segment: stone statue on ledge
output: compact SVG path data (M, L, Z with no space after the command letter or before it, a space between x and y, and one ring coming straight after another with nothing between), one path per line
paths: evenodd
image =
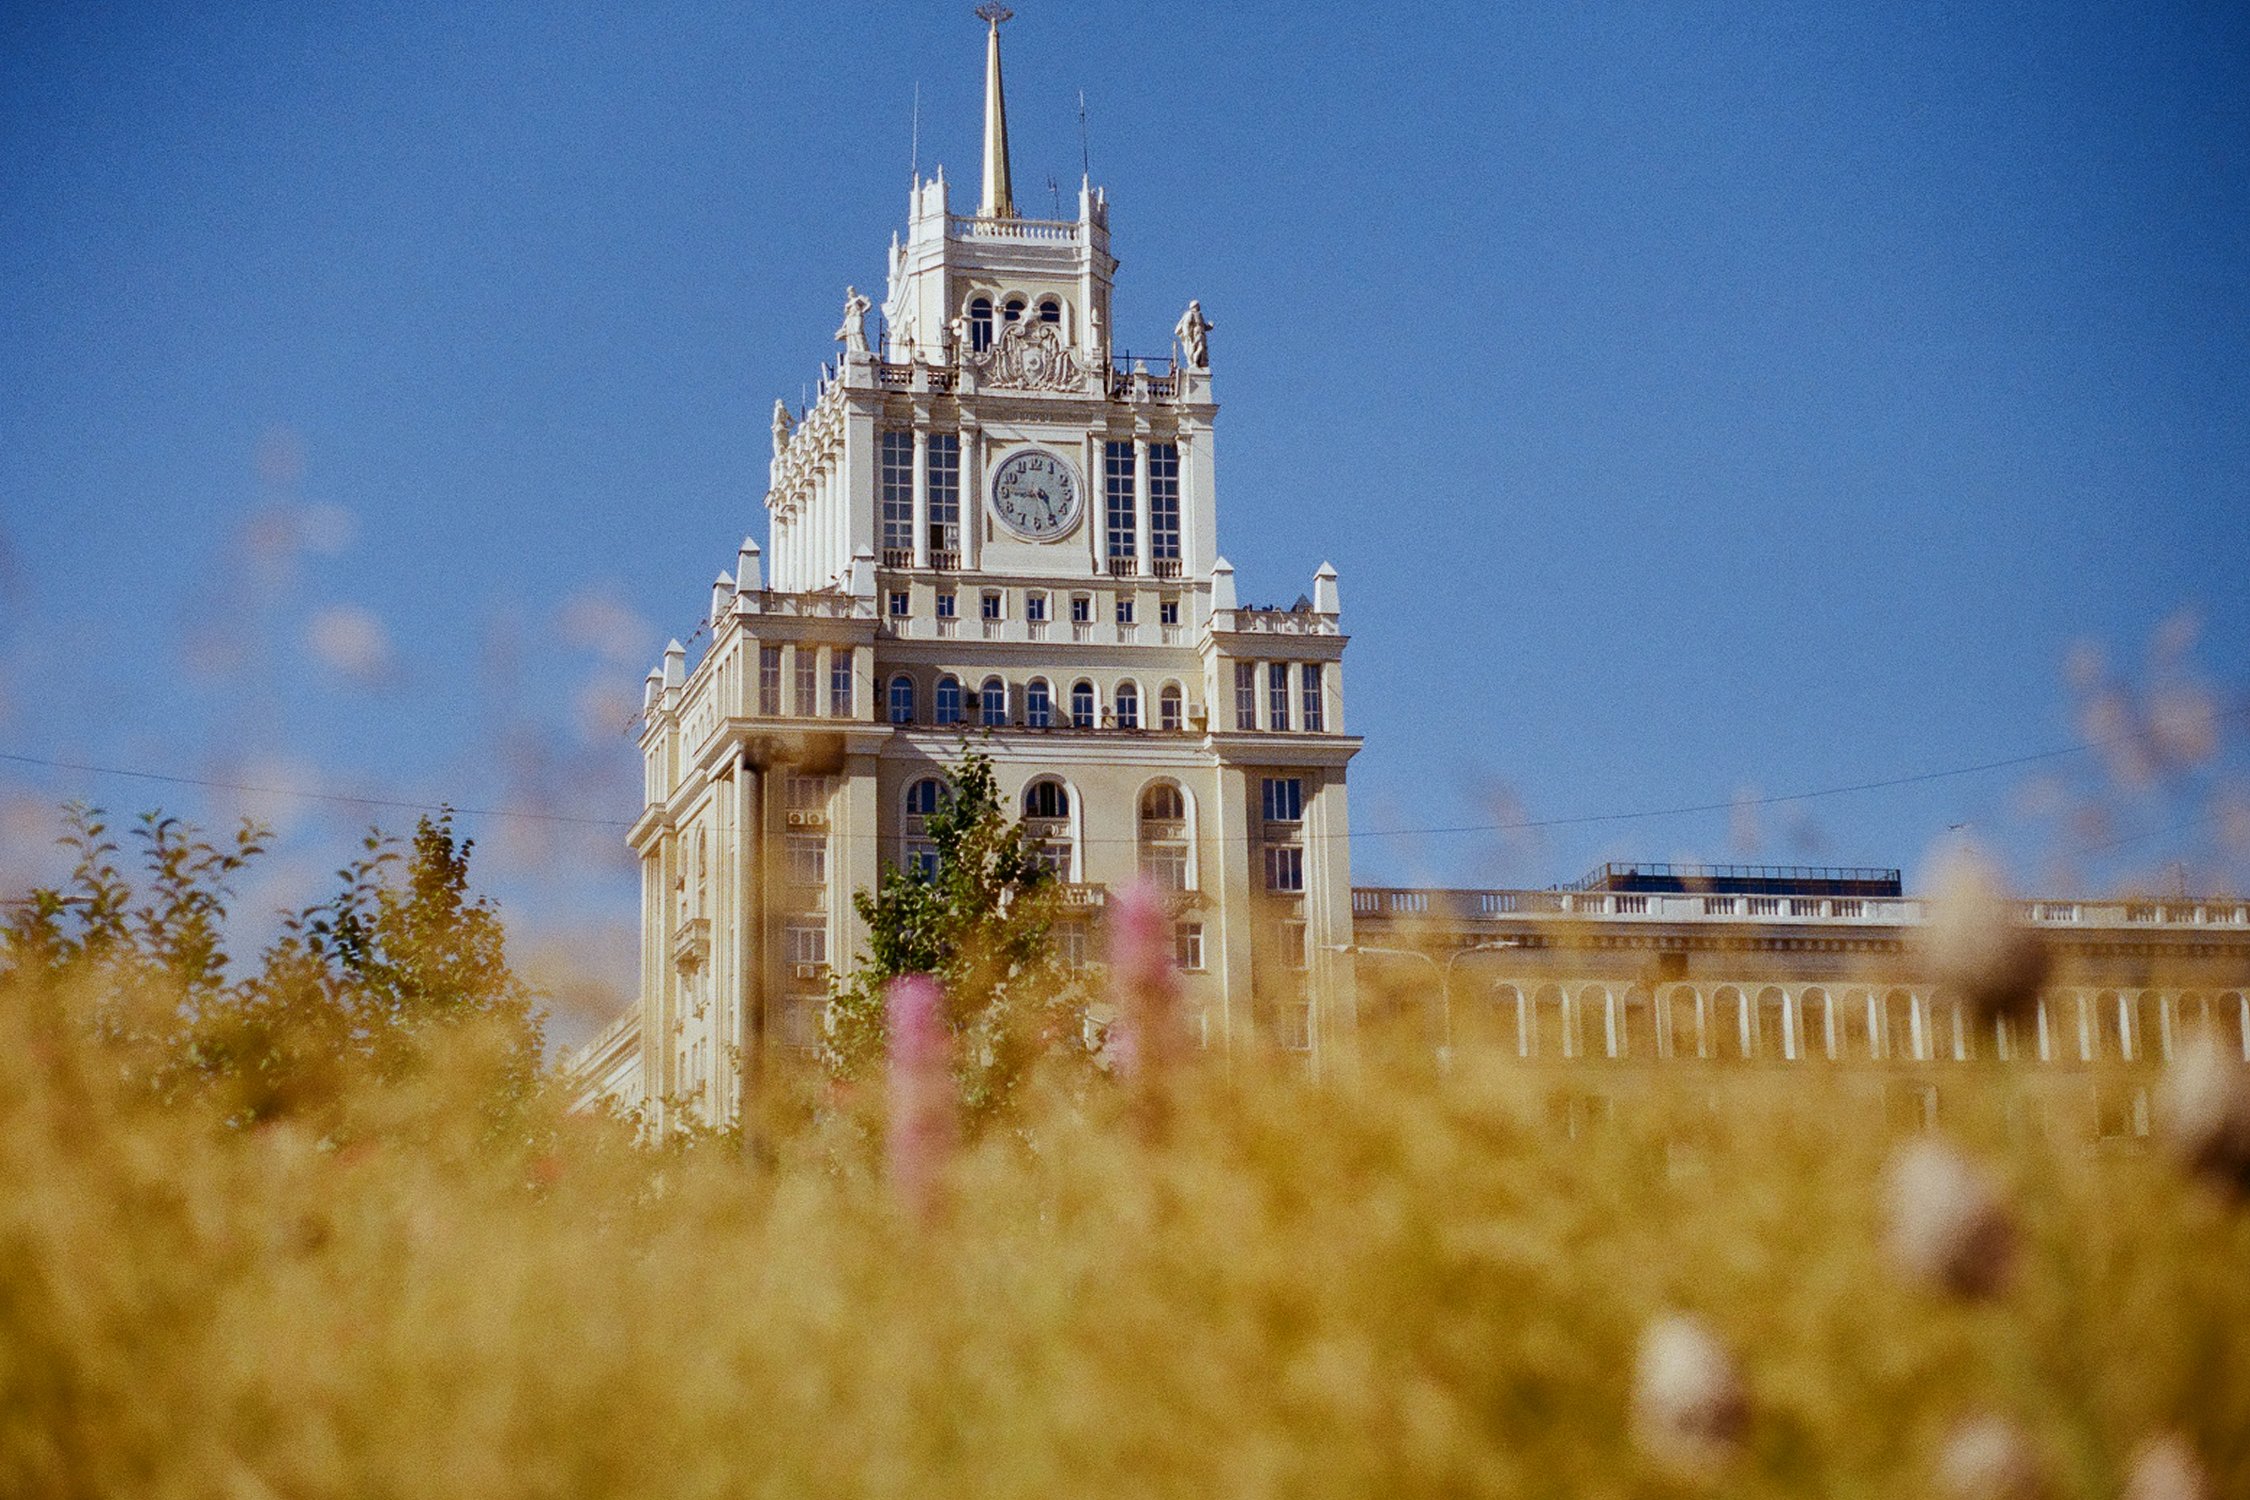
M864 354L869 351L865 323L872 305L869 299L857 292L856 287L848 286L842 322L834 336L836 340L845 344L847 354Z
M772 419L772 438L774 454L777 458L783 453L789 441L793 425L790 414L784 402L778 398L774 404Z
M1205 370L1209 369L1208 336L1216 325L1206 319L1197 300L1192 300L1173 332L1182 347L1186 365L1191 368Z

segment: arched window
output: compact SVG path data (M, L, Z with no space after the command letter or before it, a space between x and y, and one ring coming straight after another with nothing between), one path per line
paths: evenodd
M2115 1061L2126 1059L2128 1055L2124 1042L2125 998L2116 992L2103 991L2094 1000L2094 1052L2088 1060Z
M1134 682L1127 680L1118 685L1115 696L1115 710L1117 726L1123 729L1138 729L1140 724L1138 687Z
M925 818L936 813L941 806L945 793L944 783L938 778L928 777L917 781L909 788L906 804L906 813L910 819Z
M1603 986L1585 986L1581 991L1571 1012L1566 1040L1567 1054L1579 1058L1612 1056L1611 1034L1615 1020L1610 1014L1610 995Z
M1883 1046L1885 1056L1893 1060L1921 1060L1924 1056L1923 1048L1924 1042L1917 1024L1917 1013L1913 997L1909 991L1895 989L1886 993L1882 1003Z
M894 725L912 725L915 721L915 694L912 679L902 674L893 678L889 684L888 698L889 720Z
M996 676L985 680L979 696L980 720L985 727L1005 727L1008 722L1008 690L1004 681Z
M1006 300L1003 311L1004 321L1011 324L1018 322L1022 319L1026 308L1026 300L1020 296L1012 296Z
M968 314L971 351L981 353L991 346L994 332L993 305L989 299L981 296L971 300Z
M1834 1057L1832 1003L1825 989L1813 988L1801 991L1797 1004L1797 1029L1800 1058L1829 1059Z
M1184 727L1184 704L1182 690L1177 683L1167 683L1161 689L1159 699L1159 728L1166 731L1178 731Z
M1775 986L1760 990L1757 1000L1753 1038L1753 1055L1776 1059L1793 1059L1799 1055L1789 1034L1785 992Z
M1529 1028L1523 995L1516 986L1503 983L1492 986L1488 992L1488 1006L1479 1011L1472 1007L1473 1024L1483 1040L1504 1053L1524 1055L1529 1043Z
M1867 991L1853 990L1845 993L1835 1011L1835 1028L1838 1060L1870 1062L1880 1059L1879 1028L1874 1018L1874 999Z
M1034 678L1026 685L1025 700L1025 722L1028 727L1040 729L1050 728L1052 721L1051 689L1044 678Z
M1531 1030L1530 1056L1555 1060L1567 1055L1564 1043L1566 1003L1564 993L1557 985L1549 984L1541 987L1533 997L1533 1024Z
M1033 782L1024 789L1023 817L1034 825L1027 830L1037 841L1037 858L1059 881L1073 879L1073 834L1069 792L1062 783L1050 778Z
M1060 325L1062 318L1061 304L1057 298L1049 296L1041 299L1038 305L1038 317L1041 322L1054 325Z
M710 909L708 901L709 851L707 830L698 830L695 849L695 915L707 915Z
M1699 995L1692 987L1678 985L1667 994L1665 1025L1669 1054L1673 1059L1693 1059L1710 1055Z
M937 873L938 859L936 846L928 839L927 820L939 811L947 795L944 783L936 777L925 777L912 784L908 790L905 804L904 849L906 870L925 879L933 879Z
M1755 1056L1750 1014L1740 991L1732 987L1723 987L1713 994L1710 1022L1715 1041L1715 1055L1736 1061Z
M1080 729L1094 729L1096 722L1096 697L1094 688L1090 681L1081 680L1071 689L1071 726Z
M1618 1003L1620 1012L1617 1030L1617 1056L1639 1061L1651 1061L1657 1056L1657 1034L1652 997L1646 989L1635 985L1628 988Z
M963 702L961 685L955 677L947 675L939 679L935 692L935 722L942 726L958 725L963 722Z
M1178 892L1194 888L1186 797L1179 787L1167 781L1153 784L1142 794L1139 813L1140 872L1160 889Z

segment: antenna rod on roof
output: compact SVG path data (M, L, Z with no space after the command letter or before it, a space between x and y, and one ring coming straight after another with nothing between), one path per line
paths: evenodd
M919 188L918 148L919 132L919 80L914 83L910 136L910 170L911 186Z
M1090 157L1087 132L1087 113L1085 93L1081 87L1078 96L1078 112L1081 138L1082 160L1082 179L1090 183Z

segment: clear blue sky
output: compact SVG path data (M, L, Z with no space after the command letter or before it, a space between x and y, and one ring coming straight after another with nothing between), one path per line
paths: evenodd
M2250 862L2250 16L2241 5L1122 6L1024 1L1006 35L1016 176L1028 212L1078 177L1078 89L1122 258L1118 342L1157 348L1190 295L1214 316L1223 544L1252 599L1290 600L1327 558L1343 572L1357 826L1369 833L1732 801L1977 765L2161 724L2153 755L2123 747L1798 804L1516 832L1361 838L1360 879L1546 884L1610 857L1918 864L1955 823L1995 845L2027 886L2158 878L2177 860L2196 884L2245 885ZM623 718L663 637L690 631L742 532L761 530L767 411L815 375L847 280L874 289L905 206L912 90L922 88L921 162L973 178L982 30L962 4L762 6L11 7L0 70L0 751L225 780L629 819L639 785ZM612 827L478 820L487 880L549 963L627 974L635 884ZM24 879L59 797L225 817L246 799L0 762L0 878ZM366 812L260 797L286 840L253 902L310 897Z

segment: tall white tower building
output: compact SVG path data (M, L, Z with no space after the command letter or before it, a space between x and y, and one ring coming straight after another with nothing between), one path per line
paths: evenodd
M1361 742L1346 734L1337 574L1323 565L1290 608L1245 607L1219 546L1210 323L1190 301L1165 360L1114 357L1109 202L1082 181L1074 220L1022 218L1012 196L998 7L989 3L981 196L973 213L957 209L943 171L912 186L905 237L892 240L879 332L870 338L871 301L848 288L838 356L803 413L775 403L766 552L751 538L710 590L709 646L693 669L676 641L647 681L645 809L628 836L642 866L642 996L579 1060L588 1084L625 1099L725 1121L764 1080L810 1056L831 969L851 965L866 940L850 895L927 856L921 820L965 737L994 755L1004 791L1041 834L1078 917L1060 934L1069 955L1097 962L1107 892L1144 874L1171 892L1189 1003L1209 1047L1274 1046L1319 1060L1352 1025L1351 919L1345 768Z

